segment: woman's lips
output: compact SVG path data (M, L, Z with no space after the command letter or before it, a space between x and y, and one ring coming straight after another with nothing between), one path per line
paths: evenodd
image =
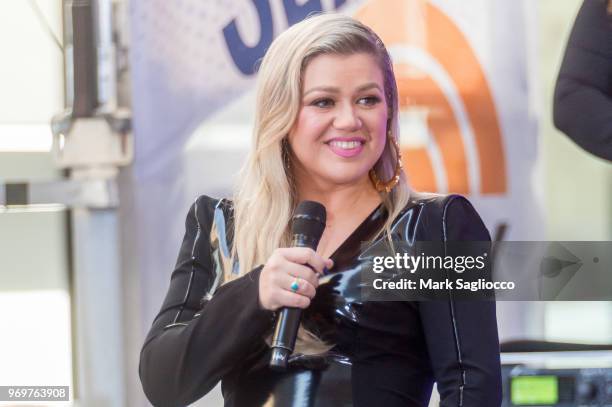
M333 140L327 143L330 149L336 154L344 158L348 158L353 157L359 154L363 149L363 145L364 143L360 140L356 140Z

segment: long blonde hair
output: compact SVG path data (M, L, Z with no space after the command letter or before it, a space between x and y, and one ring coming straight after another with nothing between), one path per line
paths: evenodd
M274 40L262 61L258 71L255 121L253 133L253 145L240 174L234 197L234 242L232 252L232 261L239 261L239 275L243 275L257 265L265 262L275 248L288 246L290 242L290 231L288 226L297 203L296 188L292 180L288 153L283 146L300 110L303 72L311 59L322 54L350 55L356 53L367 53L376 57L384 76L385 95L389 111L388 129L393 137L398 138L398 93L390 57L380 38L370 29L361 23L347 16L331 13L314 15L292 26ZM381 197L389 215L383 229L388 231L394 218L409 201L410 192L405 175L402 171L398 185L389 193L382 193ZM385 180L393 176L398 157L388 141L375 167L378 177ZM226 281L237 276L226 276Z

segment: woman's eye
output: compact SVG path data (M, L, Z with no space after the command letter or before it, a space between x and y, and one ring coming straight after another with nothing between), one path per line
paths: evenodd
M375 96L368 96L370 97L365 97L358 100L358 103L363 105L370 106L374 105L380 102L380 98L379 98Z
M311 105L314 106L321 108L325 108L333 106L333 100L326 98L324 99L318 99L312 102Z

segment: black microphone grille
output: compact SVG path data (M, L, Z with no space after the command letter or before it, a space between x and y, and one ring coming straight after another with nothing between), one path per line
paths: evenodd
M322 204L314 201L301 201L297 207L292 218L292 234L301 234L309 236L314 236L318 240L322 234L326 224L326 209Z

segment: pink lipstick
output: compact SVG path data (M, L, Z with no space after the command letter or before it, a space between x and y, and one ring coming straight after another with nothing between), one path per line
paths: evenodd
M334 153L344 158L348 158L356 156L363 150L364 141L362 138L354 137L341 137L332 139L326 143Z

